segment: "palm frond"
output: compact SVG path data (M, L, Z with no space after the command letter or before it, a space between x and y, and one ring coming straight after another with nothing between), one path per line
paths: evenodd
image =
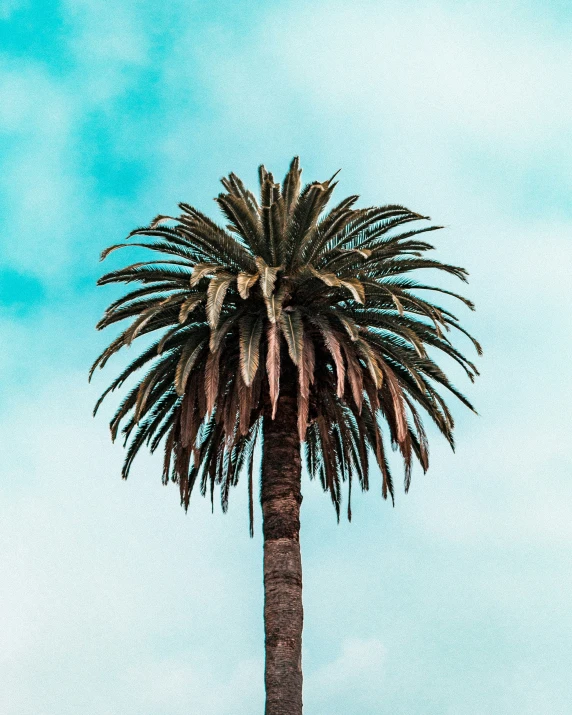
M264 166L259 167L260 191L259 200L233 172L221 180L225 191L216 198L226 229L189 204L179 203L180 215L158 214L149 224L131 231L129 243L115 243L102 253L102 260L128 245L152 257L103 274L98 284L137 284L112 302L97 326L99 330L129 320L130 324L103 350L90 369L102 368L117 352L151 334L159 336L122 369L97 402L94 413L112 392L130 383L110 422L112 440L121 433L127 447L122 476L127 477L137 454L145 444L153 452L164 445L163 482L176 481L185 510L196 487L214 503L214 491L219 489L223 512L242 472L247 473L250 530L253 534L253 472L255 445L281 409L282 400L297 398L297 432L310 478L317 479L329 494L339 519L347 482L347 514L350 519L352 487L356 479L363 491L369 489L374 464L380 472L382 496L395 497L386 444L398 450L403 463L405 491L409 489L414 461L426 472L429 464L429 442L423 421L430 420L453 448L454 416L443 395L452 396L474 409L438 362L441 356L461 367L471 381L479 372L453 341L459 333L468 338L480 356L482 348L451 310L436 303L438 293L473 310L473 303L455 291L414 278L420 271L467 281L465 268L429 258L434 248L422 235L442 227L420 223L429 218L398 204L357 208L358 195L348 196L330 207L336 177L302 186L299 160L295 156L281 185Z

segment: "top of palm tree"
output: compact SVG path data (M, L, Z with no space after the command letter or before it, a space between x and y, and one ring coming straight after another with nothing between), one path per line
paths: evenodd
M431 347L453 358L473 381L478 369L450 342L451 328L468 335L480 354L480 347L450 311L427 299L427 290L453 296L472 309L472 303L456 293L417 281L409 275L417 269L436 269L466 280L466 270L424 257L433 247L419 236L441 227L432 225L404 230L405 225L428 218L398 205L355 208L358 196L350 196L326 210L336 183L332 179L303 185L297 156L281 184L261 165L259 198L249 191L234 173L221 180L225 190L216 200L228 223L224 228L185 202L178 217L159 215L147 226L128 235L145 237L145 242L113 245L102 253L102 259L117 249L134 245L158 252L154 260L136 263L102 276L99 285L119 282L140 284L110 305L97 328L132 318L131 323L98 358L92 368L103 367L112 355L146 333L159 332L158 339L142 351L113 381L96 405L141 368L145 373L127 393L110 423L114 440L120 428L128 448L122 474L126 478L136 454L145 443L153 453L164 440L165 455L163 481L177 481L185 509L196 481L204 494L220 484L223 510L244 466L249 472L251 503L253 449L265 419L274 419L281 391L297 395L299 440L304 443L308 471L330 494L339 517L342 482L357 478L363 490L368 488L371 457L381 469L383 496L393 495L393 483L386 456L387 442L400 451L405 465L405 490L409 487L413 457L428 469L428 448L420 407L453 446L453 418L438 388L443 388L473 409L426 351Z

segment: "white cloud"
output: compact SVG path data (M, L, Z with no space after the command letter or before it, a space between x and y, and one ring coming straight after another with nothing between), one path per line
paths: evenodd
M64 2L65 10L70 20L75 26L73 46L77 54L77 59L92 65L102 61L117 64L144 64L147 58L148 44L148 37L141 14L132 11L129 6L115 5L111 12L103 14L105 6L100 0L74 0L74 2Z
M262 661L254 659L237 661L233 666L231 671L223 676L217 673L212 659L200 659L190 656L187 662L170 660L129 668L122 680L124 691L125 705L132 708L132 712L171 713L178 715L191 711L207 715L233 715L240 712L246 715L254 711L258 712L263 709L263 700L260 685L264 665ZM133 707L133 693L138 704L139 710ZM112 700L110 707L118 707Z
M516 147L537 139L545 140L552 132L565 132L572 117L571 54L567 38L540 32L533 19L513 22L507 33L505 12L479 4L464 7L461 14L443 3L386 5L363 3L351 7L339 4L315 5L294 11L284 22L267 28L278 64L300 88L309 93L327 110L336 110L365 119L375 116L377 124L387 120L402 127L432 126L441 134L445 123L448 131L457 128L479 138L486 137Z
M71 713L145 712L174 715L190 711L209 713L246 713L262 692L262 607L260 587L259 539L249 540L244 489L232 503L229 515L212 517L206 500L196 499L187 516L178 506L177 486L161 487L156 464L142 457L127 484L118 477L123 450L111 447L103 418L94 423L89 416L95 391L86 389L84 376L70 374L37 390L21 388L18 404L3 418L0 457L5 477L1 485L3 508L0 571L2 648L0 658L3 686L0 690L0 709L8 715L26 715L30 712Z
M352 638L343 642L341 652L338 658L323 665L315 671L310 673L306 681L306 699L309 711L322 714L337 712L335 704L342 698L344 702L351 701L353 707L362 712L364 708L375 706L381 700L384 688L386 651L381 642L377 638L363 639Z
M81 221L80 216L83 208L82 189L85 179L80 176L70 154L76 111L73 94L41 68L30 65L19 68L8 68L0 74L0 91L4 99L0 113L0 127L12 135L12 146L4 162L0 186L2 197L8 208L8 219L5 225L2 244L4 259L20 270L28 270L45 275L60 270L69 260L70 240Z
M82 96L82 102L86 105L103 109L127 91L135 79L139 70L146 67L150 61L149 55L152 38L145 20L145 12L135 12L133 7L117 3L111 8L99 0L63 2L67 20L75 29L70 35L69 49L75 61L74 78Z
M7 20L11 17L13 13L28 5L28 0L0 0L0 19Z
M0 196L5 217L1 258L18 270L35 274L46 281L57 282L72 265L77 265L79 248L95 224L105 224L116 207L96 196L92 177L86 172L84 158L91 164L94 155L84 156L81 134L92 117L109 111L115 101L130 88L140 72L149 62L149 36L139 15L120 5L107 12L98 2L82 2L63 8L69 28L64 45L72 59L64 70L53 72L50 66L38 60L10 61L3 57L0 67L0 93L3 99L0 109L0 129L9 136L0 183ZM90 152L97 152L99 147L91 145Z

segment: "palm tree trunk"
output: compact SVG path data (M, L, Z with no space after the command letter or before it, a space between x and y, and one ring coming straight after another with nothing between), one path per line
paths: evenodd
M275 420L265 416L261 498L263 514L264 554L264 609L266 661L265 665L266 715L302 715L302 683L301 650L303 616L301 555L299 542L301 491L301 469L300 446L297 430L297 411L296 396L281 393Z

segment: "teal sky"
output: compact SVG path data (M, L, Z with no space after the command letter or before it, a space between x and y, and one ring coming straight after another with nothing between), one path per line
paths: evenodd
M156 462L139 458L128 482L120 481L121 447L110 445L105 413L93 421L90 409L120 360L88 386L87 368L110 337L93 329L113 290L95 288L100 250L183 199L214 215L218 178L233 170L253 185L260 162L282 176L293 154L300 154L306 180L326 178L341 167L339 195L360 193L364 204L399 202L447 226L436 238L440 258L466 266L472 277L467 292L479 309L464 322L483 341L482 377L472 386L451 370L480 412L478 418L457 408L457 452L453 454L433 432L430 472L415 472L409 495L398 494L395 509L381 499L379 481L355 505L353 522L337 524L328 497L306 479L303 486L302 541L305 586L305 713L319 715L567 715L572 712L572 505L569 356L572 350L572 5L562 1L307 2L137 2L0 0L0 465L0 711L8 715L183 715L249 715L263 708L262 550L259 533L249 540L245 485L238 486L225 517L198 498L185 516L175 487L162 488Z

